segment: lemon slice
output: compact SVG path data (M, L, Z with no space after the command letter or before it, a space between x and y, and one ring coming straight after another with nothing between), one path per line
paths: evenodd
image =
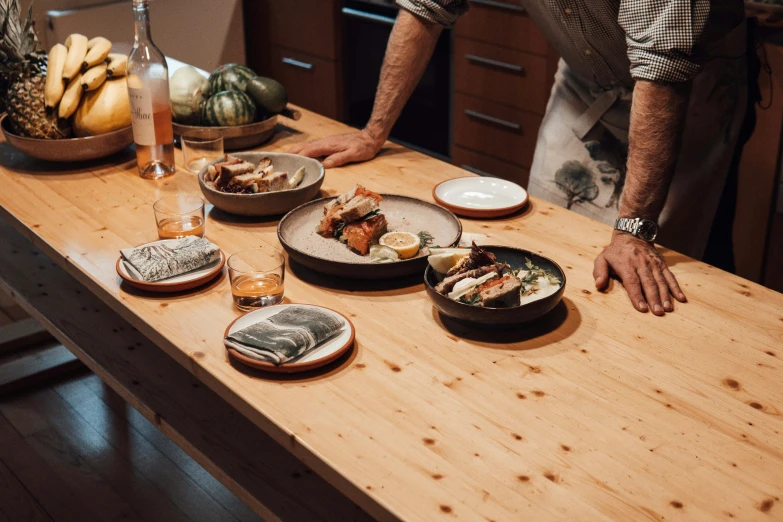
M376 245L372 245L369 252L371 262L376 263L389 263L397 261L401 258L394 249L386 246Z
M469 250L465 252L447 252L428 256L428 261L432 268L438 273L445 274L462 259L470 254Z
M379 244L394 249L399 255L400 259L406 259L414 257L418 253L420 246L420 238L416 235L409 232L398 231L396 232L390 232L380 237Z

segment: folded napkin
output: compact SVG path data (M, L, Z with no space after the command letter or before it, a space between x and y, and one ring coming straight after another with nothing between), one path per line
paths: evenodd
M225 345L250 358L279 365L301 356L342 331L345 326L345 322L331 313L311 307L292 306L278 313L231 334L224 341Z
M135 248L124 249L120 251L126 267L134 278L148 282L154 282L169 278L201 268L220 259L220 250L216 245L205 239L193 236L188 236L173 243L148 245Z

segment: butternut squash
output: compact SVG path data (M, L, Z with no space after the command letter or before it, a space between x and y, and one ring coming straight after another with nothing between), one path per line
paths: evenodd
M126 79L123 77L115 79L107 79L97 90L85 92L81 103L73 118L73 126L74 132L77 137L93 136L114 131L131 125L131 114Z

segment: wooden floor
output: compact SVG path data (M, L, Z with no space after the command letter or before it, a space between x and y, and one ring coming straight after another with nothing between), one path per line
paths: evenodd
M254 513L94 375L85 368L67 377L61 377L31 389L0 397L0 521L134 521L260 521ZM24 312L5 296L0 295L0 326L25 318ZM20 358L18 352L0 354L0 365Z

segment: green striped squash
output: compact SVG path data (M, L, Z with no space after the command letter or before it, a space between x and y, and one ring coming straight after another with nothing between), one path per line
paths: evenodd
M225 64L215 69L209 77L209 81L211 88L211 92L215 93L227 90L235 90L244 92L248 81L256 77L256 75L250 68L237 64Z
M217 93L208 99L204 106L203 112L202 123L208 126L234 126L248 124L254 122L256 111L256 106L250 97L243 92L232 90L227 90Z

